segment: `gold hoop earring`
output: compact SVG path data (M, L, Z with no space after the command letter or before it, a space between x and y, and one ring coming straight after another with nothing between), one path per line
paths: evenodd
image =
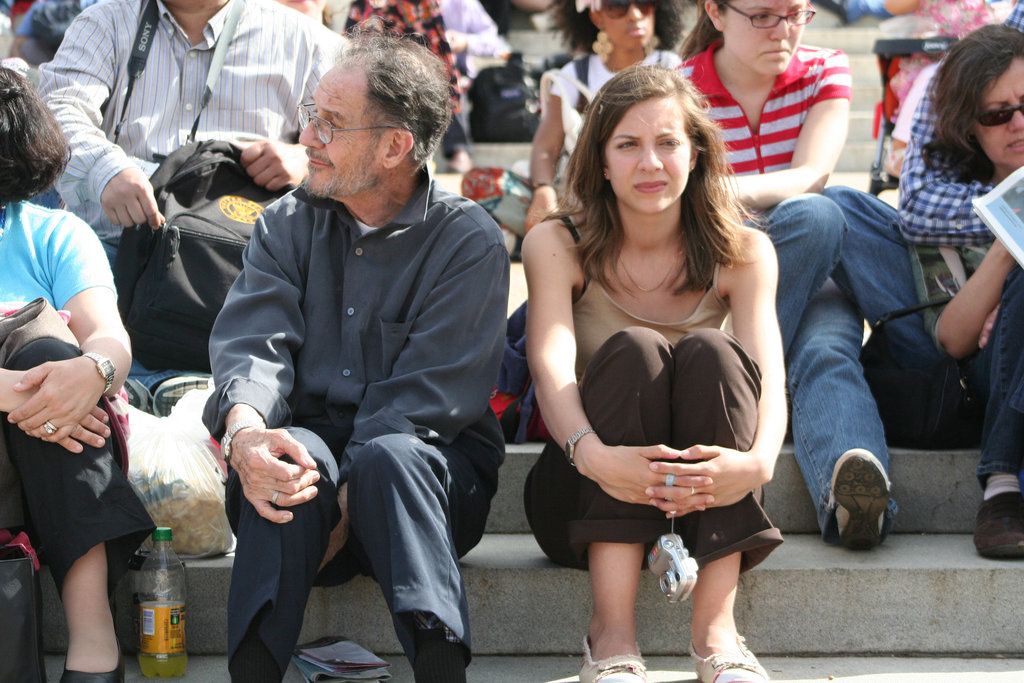
M614 48L606 32L599 30L597 38L592 45L592 49L593 53L603 60L606 60L613 50Z

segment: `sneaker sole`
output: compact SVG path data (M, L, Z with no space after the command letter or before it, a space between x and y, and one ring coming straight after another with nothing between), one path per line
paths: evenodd
M881 543L879 524L879 519L887 507L890 499L890 491L886 477L872 461L859 457L854 457L847 460L838 471L833 487L836 503L848 512L849 518L840 536L842 544L850 549L861 550L873 548Z

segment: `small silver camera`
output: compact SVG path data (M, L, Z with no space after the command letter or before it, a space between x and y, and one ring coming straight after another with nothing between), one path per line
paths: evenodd
M687 598L695 586L698 568L695 560L690 556L679 535L670 532L659 537L648 556L648 564L652 572L659 577L660 588L671 604Z

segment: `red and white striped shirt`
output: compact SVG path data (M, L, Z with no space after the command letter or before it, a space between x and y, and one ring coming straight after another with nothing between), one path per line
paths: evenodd
M848 57L842 51L806 46L798 47L786 71L777 77L775 84L762 110L758 130L753 132L741 107L721 82L714 66L713 54L721 45L720 41L713 44L704 52L689 59L680 67L684 74L706 96L709 116L720 124L728 151L728 158L735 174L742 175L786 170L791 166L793 153L802 126L811 107L818 102L836 98L851 99L851 76Z

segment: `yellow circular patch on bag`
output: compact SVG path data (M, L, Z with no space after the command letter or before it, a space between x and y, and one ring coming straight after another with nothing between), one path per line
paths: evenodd
M264 208L257 203L239 196L227 195L219 199L219 208L226 217L234 221L251 225L255 223Z

